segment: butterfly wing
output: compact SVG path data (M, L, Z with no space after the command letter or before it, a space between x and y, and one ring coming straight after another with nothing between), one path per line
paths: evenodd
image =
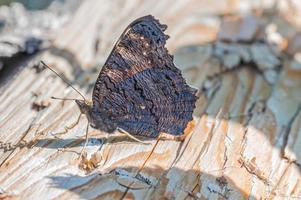
M160 132L178 135L182 134L188 122L192 120L192 114L195 107L196 95L196 90L188 86L182 76L180 71L173 63L173 58L164 46L168 37L163 32L167 27L161 24L151 16L146 16L136 20L128 26L117 42L102 69L96 82L93 93L93 103L92 116L96 116L102 113L118 126L132 134L153 137L157 137Z

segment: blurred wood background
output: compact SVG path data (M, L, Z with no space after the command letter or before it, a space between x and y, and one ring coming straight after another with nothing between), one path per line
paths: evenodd
M0 199L274 199L301 199L301 41L300 29L301 25L301 4L297 1L249 1L245 0L211 1L121 1L71 1L65 4L54 1L46 10L28 11L19 3L0 7L0 193ZM84 143L85 130L87 121L83 116L78 125L67 133L54 137L55 133L63 131L65 127L76 121L79 111L74 102L52 100L50 96L80 98L74 91L48 70L44 70L39 64L40 59L45 61L91 98L91 90L102 65L125 27L136 18L150 13L168 26L167 33L170 37L167 47L175 57L175 62L189 83L200 90L200 96L194 116L196 125L184 142L160 141L139 176L134 176L149 154L156 140L148 140L149 145L138 143L117 132L113 137L91 128L86 158L79 160L78 156Z

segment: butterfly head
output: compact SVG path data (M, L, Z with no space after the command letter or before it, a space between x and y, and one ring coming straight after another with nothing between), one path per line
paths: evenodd
M81 113L86 115L88 118L88 119L90 118L92 106L91 103L88 102L84 100L75 100L75 101L79 108Z
M85 114L88 120L91 127L110 133L112 133L117 127L116 123L113 122L110 117L106 112L99 112L92 111L92 104L89 102L82 100L75 100L82 114Z

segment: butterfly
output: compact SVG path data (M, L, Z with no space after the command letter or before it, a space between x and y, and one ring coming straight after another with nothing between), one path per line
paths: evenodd
M124 130L132 135L143 136L153 138L157 138L160 133L166 133L177 136L183 134L184 130L189 122L193 119L192 116L196 100L199 98L196 96L197 90L192 88L187 84L180 71L173 63L173 58L165 47L166 41L169 37L163 33L168 26L162 24L152 16L148 15L137 19L128 26L117 41L100 72L95 84L92 97L92 104L85 100L75 100L82 114L86 115L90 125L94 128L110 133L114 132L118 128Z

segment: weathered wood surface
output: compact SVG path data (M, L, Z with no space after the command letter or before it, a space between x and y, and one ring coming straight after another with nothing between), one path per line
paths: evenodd
M0 87L0 198L15 199L119 199L123 197L130 199L260 199L301 199L301 92L301 70L300 63L287 55L279 54L279 66L267 71L252 62L235 62L238 53L233 53L222 60L213 52L216 47L215 42L204 45L194 46L201 43L215 41L221 19L214 14L238 12L241 6L260 9L262 5L251 4L246 1L213 2L197 1L161 1L155 5L152 1L139 2L135 1L84 1L69 21L51 36L54 46L36 55L15 62L10 66L20 69L12 73L6 72ZM138 143L118 133L114 138L108 139L105 133L90 129L90 137L87 149L87 160L78 160L78 155L84 143L86 119L82 118L79 124L66 134L54 138L53 134L64 130L65 126L75 121L79 113L75 103L67 101L63 102L51 100L50 96L65 97L79 97L76 93L69 88L57 77L47 70L39 72L34 68L30 67L30 63L42 59L64 75L89 96L89 89L95 80L97 72L111 50L112 46L128 23L137 17L151 13L168 26L167 32L171 37L167 44L170 51L176 53L175 58L177 66L182 69L188 82L202 91L195 113L195 126L184 142L168 141L160 141L140 174L140 178L132 178L149 154L156 141L150 140L151 145ZM273 22L277 25L287 22L276 17ZM296 32L288 32L285 36L290 37ZM297 50L293 49L288 53L295 55ZM40 105L45 105L44 109L39 110ZM272 4L264 3L266 7Z

